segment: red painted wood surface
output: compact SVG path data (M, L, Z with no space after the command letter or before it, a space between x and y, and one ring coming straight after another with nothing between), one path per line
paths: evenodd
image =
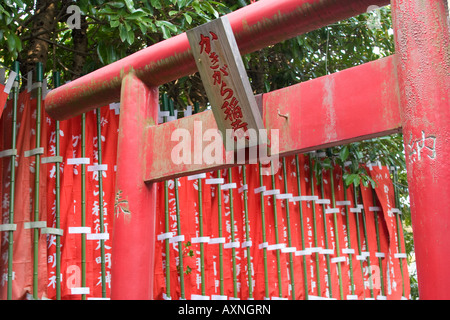
M263 95L263 120L268 131L275 129L279 129L279 155L283 156L375 137L387 135L401 130L401 122L399 110L399 101L395 71L393 64L394 56L386 58L313 80ZM147 145L153 145L153 141L165 141L156 149L150 149L146 159L148 164L145 181L155 181L228 167L227 163L232 159L232 153L226 153L223 149L223 164L208 164L200 158L200 165L194 157L195 151L194 138L197 134L194 130L195 122L202 131L199 138L209 129L218 130L212 111L206 111L199 114L174 121L149 129ZM171 160L171 151L181 142L177 139L171 137L175 129L187 130L191 139L191 164L174 164ZM200 150L212 142L204 141ZM279 115L288 115L287 119Z
M145 83L149 86L158 86L196 72L197 70L186 34L184 33L154 45L66 84L50 92L46 99L46 110L48 114L58 120L64 120L88 111L117 101L120 97L120 89L123 77L132 70ZM389 4L389 0L276 0L262 0L227 15L236 38L241 54L249 53L296 36L365 12L370 5L384 6Z
M412 219L419 286L419 295L421 299L450 299L450 278L447 274L450 263L450 250L448 244L450 240L450 221L448 212L450 207L450 172L449 168L450 148L450 36L448 10L445 1L429 1L413 0L407 1L393 0L392 11L396 42L398 74L401 100L401 106Z
M144 154L145 150L145 136L148 126L154 125L157 118L158 88L149 88L135 76L130 74L123 79L120 121L119 128L116 186L116 201L113 240L112 280L111 298L116 300L135 299L153 299L154 250L156 238L155 231L155 216L157 193L157 184L145 184L142 178L146 167Z

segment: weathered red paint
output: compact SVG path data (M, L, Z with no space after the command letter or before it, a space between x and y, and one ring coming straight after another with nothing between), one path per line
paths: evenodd
M369 63L266 94L262 98L263 120L267 130L279 129L279 155L284 156L347 143L390 134L401 131L401 124L396 74L394 66L394 57L392 56ZM167 123L150 129L148 144L152 145L154 140L166 142L156 150L149 150L147 157L148 169L144 178L148 181L157 181L192 174L226 168L232 165L210 164L195 164L193 156L191 164L175 164L170 160L173 148L180 143L175 135L172 141L172 135L177 128L189 131L189 136L194 138L194 122L201 123L202 134L209 129L218 129L212 111L206 111L199 114ZM223 150L225 164L233 155ZM203 148L212 142L204 141ZM192 145L191 151L193 155L194 141L190 141ZM289 117L287 119L279 114Z
M150 126L155 125L158 115L158 89L154 87L149 88L133 74L128 74L123 80L120 114L116 185L116 198L115 215L113 236L111 280L113 284L111 290L111 299L120 300L133 299L153 299L154 250L156 238L155 225L157 184L146 184L142 178L145 172L146 164L144 155L147 151L146 147L152 148L153 144L147 145L146 135Z
M450 36L448 10L444 1L402 0L392 0L392 9L397 55L397 67L401 100L402 117L411 208L419 286L419 295L421 299L450 299L450 278L447 274L450 263L450 218L448 213L450 206L450 172L449 168L450 150Z
M281 154L305 151L372 136L390 133L403 127L411 202L420 293L421 299L450 299L450 278L446 274L450 259L448 245L450 238L448 212L450 205L450 171L447 166L450 155L450 48L448 10L443 1L405 0L392 0L393 16L397 50L396 57L398 86L392 75L392 59L359 67L368 68L365 76L350 76L350 70L269 94L264 96L264 118L267 128L279 128L281 133ZM47 112L56 119L63 120L118 100L122 86L120 135L119 140L117 190L122 192L115 221L113 238L112 299L152 299L153 286L153 251L155 238L154 227L156 189L152 183L144 184L144 179L153 181L165 177L211 170L203 165L164 170L163 163L168 160L168 145L161 154L152 151L155 141L169 141L169 135L176 126L192 129L192 121L202 118L204 128L214 128L215 123L211 111L151 129L151 119L157 119L157 86L196 72L187 36L183 34L157 44L52 91L47 97L46 104ZM389 5L387 0L262 0L228 15L242 54L251 52L346 18L365 12L369 5ZM398 112L399 101L401 105L401 124Z
M163 41L60 87L50 92L46 98L46 112L55 119L62 120L67 119L101 106L118 101L120 97L120 88L123 77L132 70L145 83L149 86L158 86L196 72L197 70L186 34L182 34ZM262 0L227 15L236 38L241 54L252 52L282 41L344 19L366 12L369 5L376 5L383 6L389 4L389 0L339 0Z

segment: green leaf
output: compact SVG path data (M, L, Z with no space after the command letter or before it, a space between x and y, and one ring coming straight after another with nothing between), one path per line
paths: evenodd
M16 47L16 41L15 41L16 39L13 34L8 35L10 36L7 35L6 37L7 39L7 43L9 52L11 52L15 51Z
M219 18L219 13L213 8L209 2L201 2L202 6L202 8L203 8L208 12L213 15L216 19Z
M193 19L192 18L188 13L183 13L183 15L185 18L187 23L190 24L191 24Z
M119 27L119 33L121 41L124 42L126 41L128 36L128 32L126 28L123 24L120 24Z
M127 37L127 42L131 45L133 44L135 40L135 36L133 31L131 29L129 32L128 30Z
M345 162L347 160L350 153L348 145L344 146L343 146L339 154L339 156L342 162Z
M139 9L133 12L133 13L126 16L125 19L130 20L137 20L143 17L146 17L148 14L144 11L141 9Z
M130 12L134 12L135 8L134 5L133 0L124 0L127 7Z
M120 24L120 21L118 20L112 19L110 22L110 26L113 28L117 28Z
M344 174L344 179L347 186L351 185L355 180L358 176L359 175L352 173L354 174Z
M106 59L107 55L105 46L103 42L100 42L97 47L97 54L100 61L103 65L105 65L107 64Z
M119 8L119 9L124 7L126 5L122 2L115 1L113 2L108 2L107 5L117 8Z
M188 265L186 268L186 272L184 273L189 274L193 271L192 270Z
M159 0L152 0L150 1L152 6L156 9L160 9L162 8L161 4Z
M16 52L19 53L21 50L22 52L22 42L20 38L15 34L13 34L13 35L15 39Z

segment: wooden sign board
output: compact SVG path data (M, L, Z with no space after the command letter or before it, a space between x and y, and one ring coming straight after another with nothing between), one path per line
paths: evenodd
M219 130L222 134L226 151L236 150L266 144L259 141L259 130L264 129L263 121L256 102L232 29L227 17L225 16L218 19L188 31L187 36L202 80ZM245 144L240 143L227 143L227 135L235 140L245 141Z

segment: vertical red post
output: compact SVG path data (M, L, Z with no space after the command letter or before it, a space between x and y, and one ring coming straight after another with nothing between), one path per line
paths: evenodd
M420 0L392 0L392 13L395 32L397 69L400 91L401 107L412 218L419 287L419 299L450 299L450 277L447 272L450 261L450 217L449 213L450 203L450 172L449 168L450 148L450 32L447 1L439 0L426 1Z
M144 180L146 161L145 154L150 146L146 146L147 141L146 136L149 126L156 125L158 117L158 87L149 88L132 73L125 76L122 83L119 134L118 139L115 216L113 235L113 243L111 281L111 300L153 300L154 252L156 235L155 234L155 223L157 188L156 184L146 184Z

